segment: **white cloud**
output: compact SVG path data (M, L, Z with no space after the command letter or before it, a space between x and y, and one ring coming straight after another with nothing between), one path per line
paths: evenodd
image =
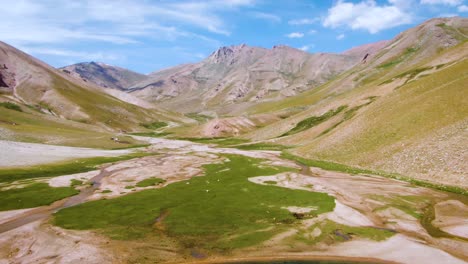
M115 61L123 59L123 56L119 55L101 52L84 52L76 51L65 49L56 49L52 48L34 47L32 48L28 47L21 49L27 53L34 54L49 55L63 57L72 57L80 60L81 61Z
M340 0L328 10L328 14L323 22L323 26L331 28L335 28L343 26L347 26L354 30L361 29L366 30L373 34L385 29L405 24L411 23L412 19L411 15L405 12L402 8L392 4L379 6L374 0L368 0L357 3L347 2Z
M468 12L468 6L466 5L460 5L462 6L458 6L457 10L459 11L457 12Z
M232 10L245 6L252 6L256 2L252 0L214 0L201 2L189 1L174 2L166 1L156 3L143 0L107 0L93 1L89 0L75 1L61 1L57 0L41 1L28 0L14 1L0 0L0 6L9 6L2 11L2 23L0 23L0 39L14 45L57 43L70 42L80 40L95 41L122 44L138 43L137 37L157 37L161 39L173 40L180 37L193 37L192 30L196 28L218 34L229 35L229 29L220 13Z
M303 51L307 51L315 46L314 44L307 44L309 45L305 45L299 48L299 49Z
M317 32L317 30L313 29L310 30L306 33L311 34L316 34Z
M317 18L312 19L304 18L302 19L298 19L290 20L289 19L288 24L293 25L310 25L315 23L319 21L321 19Z
M254 12L250 12L249 14L253 17L258 19L262 19L270 22L277 23L278 23L282 21L281 17L280 17L276 15L262 12L258 12L256 11Z
M291 38L300 38L304 37L304 33L298 32L294 32L287 34L286 37Z
M416 0L388 0L389 3L399 8L400 9L407 9L412 7Z
M341 40L345 38L345 34L341 34L336 37L337 40Z
M444 5L455 6L459 5L463 3L463 0L421 0L420 2L421 4L438 5Z

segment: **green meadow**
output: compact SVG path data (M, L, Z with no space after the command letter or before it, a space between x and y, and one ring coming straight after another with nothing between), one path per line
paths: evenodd
M96 229L114 239L129 240L143 238L147 236L157 236L161 232L177 240L185 247L190 248L195 247L218 251L222 251L254 245L266 240L284 229L295 225L298 220L284 207L289 206L317 206L316 214L332 211L334 207L334 198L324 193L295 190L268 185L259 185L248 181L249 177L270 175L293 170L290 168L261 165L262 160L236 155L226 155L226 161L221 164L204 165L205 175L169 185L163 188L147 190L112 199L93 201L61 210L54 215L53 222L60 227L79 230Z

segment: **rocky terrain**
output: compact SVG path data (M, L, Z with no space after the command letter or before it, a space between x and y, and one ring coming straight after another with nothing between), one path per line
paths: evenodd
M165 107L170 109L177 105L179 111L188 112L195 112L207 109L213 109L222 112L220 105L246 103L250 104L262 101L280 100L286 97L295 95L318 86L358 63L363 58L358 55L332 54L312 54L286 46L276 46L271 49L252 47L243 44L237 46L223 47L215 51L207 58L199 63L182 66L150 74L148 79L132 86L130 90L132 94L153 102L159 102Z
M80 63L60 68L60 70L73 76L92 83L105 88L110 88L115 89L124 90L133 85L146 79L147 76L122 68L98 62L90 62L88 63Z

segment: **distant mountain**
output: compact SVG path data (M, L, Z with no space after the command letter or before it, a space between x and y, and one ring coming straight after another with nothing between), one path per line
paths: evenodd
M165 107L184 112L194 112L209 109L221 112L225 110L227 106L235 108L244 105L249 105L264 101L280 100L286 97L295 95L318 86L324 83L358 63L362 58L356 55L319 53L312 54L286 46L276 46L271 49L252 47L243 44L236 46L222 47L214 52L207 58L199 63L183 65L167 69L150 74L147 79L132 86L129 90L132 94L149 101L156 102Z
M466 161L466 144L468 121L468 99L467 95L468 73L468 19L458 17L432 19L401 33L390 41L378 44L380 47L364 60L321 87L277 102L261 102L245 110L246 114L267 114L285 117L281 120L254 130L242 137L254 140L269 140L286 145L299 147L287 150L298 155L318 160L326 160L354 166L395 172L429 181L468 187L468 182L465 175L468 168ZM375 47L369 45L349 50L344 53L366 54Z
M142 74L131 71L127 69L98 62L85 62L67 66L59 69L64 72L76 77L93 83L97 85L105 88L109 88L123 90L137 83L146 80L147 76Z
M127 94L117 91L111 95L102 88L84 80L77 79L62 70L58 70L31 56L5 43L0 42L0 102L7 101L15 103L21 106L25 113L35 114L39 112L44 114L35 118L40 119L50 116L96 126L108 130L131 130L137 127L139 123L153 122L157 120L169 120L178 121L185 120L181 116L159 109L146 102ZM5 124L0 121L0 125Z

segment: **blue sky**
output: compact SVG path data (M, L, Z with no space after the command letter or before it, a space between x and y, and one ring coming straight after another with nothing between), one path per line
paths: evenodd
M0 25L0 39L56 67L87 61L98 61L127 68L142 73L146 73L179 64L199 61L221 46L242 44L270 48L275 45L283 44L311 52L341 52L355 46L386 39L391 39L400 32L433 17L459 16L466 17L468 13L468 0L368 0L354 1L348 0L326 1L298 0L217 0L202 1L184 0L179 1L159 0L82 0L70 1L48 0L0 0L0 6L2 17Z

